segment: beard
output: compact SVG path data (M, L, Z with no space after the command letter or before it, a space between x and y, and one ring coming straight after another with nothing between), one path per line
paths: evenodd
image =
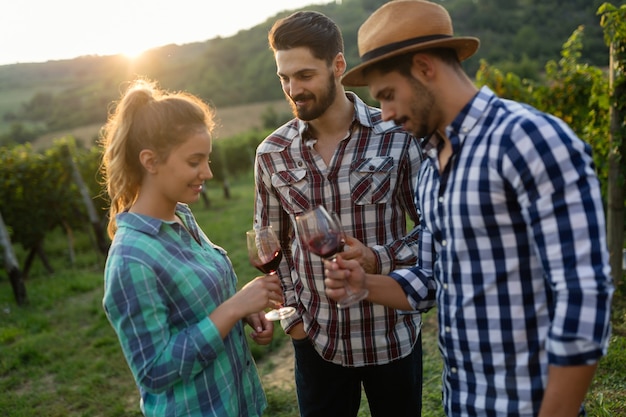
M306 92L292 98L286 94L285 94L294 116L303 121L309 121L314 120L322 116L325 112L334 102L337 90L334 76L331 72L325 89L319 97L317 97L312 93ZM301 100L312 100L310 106L302 107L297 107L296 102Z
M421 82L411 77L410 82L412 94L412 99L409 106L410 114L410 125L406 128L417 138L423 138L428 136L433 133L435 129L429 127L429 121L435 108L435 100L432 92L425 87Z

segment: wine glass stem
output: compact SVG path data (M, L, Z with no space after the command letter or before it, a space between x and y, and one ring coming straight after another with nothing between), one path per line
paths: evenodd
M272 300L272 303L277 307L275 308L279 309L283 307L284 307L282 303L279 303ZM276 275L277 273L278 272L274 271L267 274L270 276Z

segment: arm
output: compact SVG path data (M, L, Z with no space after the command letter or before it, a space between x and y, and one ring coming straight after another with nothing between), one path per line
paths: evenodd
M337 255L336 262L329 261L325 261L326 273L325 283L326 287L325 292L331 298L335 300L339 300L346 295L345 287L348 285L355 289L367 288L369 292L367 300L371 302L402 310L409 310L411 307L403 290L399 283L389 276L373 274L366 274L363 268L357 260L344 260L341 255Z
M293 260L291 253L291 244L293 232L291 222L289 217L282 208L280 201L273 189L271 175L266 168L263 160L263 156L257 153L254 172L255 178L255 194L254 223L257 225L271 225L277 233L281 244L281 249L284 254L277 272L278 276L280 277L284 296L284 304L288 306L292 306L297 308L297 301L291 275ZM283 327L287 333L296 324L302 321L300 316L296 314L282 321Z
M271 305L266 297L280 299L280 287L276 277L271 281L256 280L240 293L235 294L220 305L210 304L214 299L207 295L202 297L202 302L195 302L195 310L187 309L184 323L181 319L176 326L172 324L171 304L162 300L166 297L184 303L185 299L175 298L182 295L175 290L168 292L163 283L152 268L142 262L120 263L110 258L105 273L105 292L103 303L108 318L118 337L124 354L137 383L148 392L163 392L181 380L188 381L192 379L218 357L224 349L223 339L242 317ZM211 315L202 317L202 311L211 311ZM188 301L200 301L192 296ZM179 327L186 322L184 329ZM205 287L199 286L195 290Z
M383 245L376 245L371 248L376 258L376 269L368 272L388 275L392 270L415 265L418 259L419 219L419 210L415 203L416 201L417 180L423 157L419 142L407 133L403 140L407 144L405 154L403 154L398 167L398 179L397 194L392 197L397 200L396 204L400 206L404 216L412 223L408 225L409 232Z
M264 342L266 341L267 333L273 329L273 325L265 319L263 309L269 307L273 307L272 300L278 303L282 303L282 292L279 278L275 275L265 275L254 279L247 284L239 291L230 298L218 306L209 316L211 320L215 325L219 332L223 340L240 319L245 319L248 324L254 328L253 339L259 338Z
M255 162L254 174L255 180L254 225L263 226L271 225L279 238L283 255L278 271L283 287L286 305L295 305L295 295L291 279L290 272L292 263L291 248L290 244L291 240L291 226L290 221L286 213L282 210L280 201L273 191L273 187L271 179L271 173L268 172L263 161L263 155L257 154Z
M432 272L433 247L430 233L426 230L420 230L420 256L417 264L414 268L395 270L388 276L382 275L366 274L357 260L343 260L340 254L337 258L337 262L325 261L326 275L325 283L326 287L326 293L330 298L338 300L345 295L345 285L349 285L355 288L365 288L369 290L368 300L375 303L402 310L410 310L427 311L435 305L436 285Z
M387 203L385 225L379 224L380 228L387 228L386 233L390 240L377 243L370 241L368 246L352 236L348 236L346 250L341 256L345 259L357 259L367 273L376 274L387 274L394 269L416 265L417 259L417 251L419 232L419 213L415 204L415 196L417 185L417 176L422 162L422 153L417 141L407 134L395 132L395 142L401 136L402 152L398 151L393 155L397 160L396 186L392 197L393 201ZM413 224L409 226L410 231L406 234L406 220ZM392 219L395 215L398 219Z
M514 134L524 138L512 137L512 143L517 144L530 138L533 145L531 153L525 149L515 149L515 158L504 158L503 171L510 183L517 184L518 203L527 210L529 228L532 232L535 250L539 257L544 270L545 285L553 294L552 319L545 346L548 354L549 367L548 380L540 415L575 415L590 385L598 360L607 352L610 330L610 306L613 290L606 246L604 212L598 179L595 174L590 148L563 124L548 117L547 124L540 119L524 123ZM535 153L535 148L549 151ZM519 155L523 155L523 165L519 160Z
M597 366L595 363L591 365L571 366L559 367L551 365L548 371L548 382L538 417L566 417L577 416L593 377Z

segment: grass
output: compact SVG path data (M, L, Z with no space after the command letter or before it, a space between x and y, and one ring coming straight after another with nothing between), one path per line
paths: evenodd
M88 233L76 233L76 264L69 265L66 240L62 234L52 235L46 240L45 247L56 273L47 275L40 263L36 260L26 284L30 305L19 308L15 306L12 291L5 271L0 269L0 393L0 415L8 417L139 417L137 391L114 334L101 308L102 290L102 258L93 254ZM245 230L251 226L253 205L252 177L232 182L231 199L224 199L218 184L212 184L209 192L211 207L207 210L200 204L193 207L196 217L209 238L227 250L242 284L259 273L248 264L245 243ZM608 355L602 360L587 399L588 410L590 417L626 415L626 303L623 296L616 296L613 313L613 334ZM441 363L436 340L437 323L434 310L423 316L424 382L423 417L442 417L441 396ZM294 417L298 415L294 388L292 384L288 389L267 389L270 406L265 415L275 417ZM263 347L252 344L261 374L272 370L272 355L287 339L278 328L272 345ZM364 397L359 417L369 417L369 411ZM21 263L25 256L16 247Z

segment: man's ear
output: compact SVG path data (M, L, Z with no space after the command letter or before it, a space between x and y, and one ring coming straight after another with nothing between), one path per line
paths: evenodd
M345 60L345 57L343 53L339 52L335 58L334 57L333 66L333 70L336 77L341 77L345 72L347 68L347 64Z
M147 172L153 174L157 172L158 159L156 154L153 150L149 149L143 149L139 154L139 159L141 164Z
M428 54L417 52L412 57L411 73L413 77L423 82L428 78L432 77L434 69L434 64L433 57Z

